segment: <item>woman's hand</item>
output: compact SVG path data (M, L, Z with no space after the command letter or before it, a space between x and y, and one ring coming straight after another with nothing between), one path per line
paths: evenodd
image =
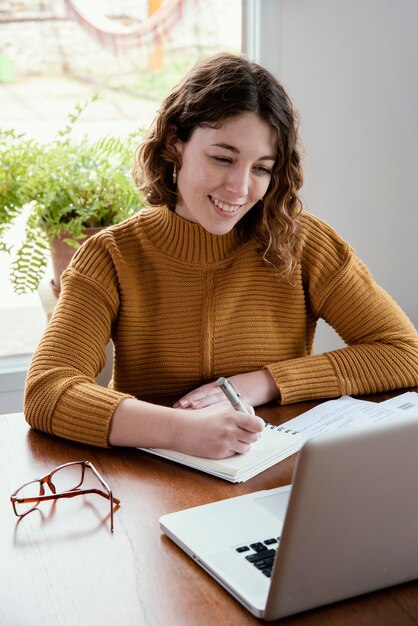
M227 400L193 411L183 411L178 423L178 437L173 443L174 449L192 455L215 459L222 459L238 453L244 453L249 451L251 444L257 441L265 426L264 422L260 417L236 411Z
M237 453L246 453L250 448L252 443L256 442L265 425L262 419L254 415L253 409L249 406L250 414L236 411L228 400L196 410L188 410L157 405L132 398L124 398L119 404L113 415L109 437L109 445L120 446L172 449L192 455L216 459L225 458Z
M252 406L264 404L278 396L278 391L274 382L267 369L229 377L229 379L240 394L250 413L236 411L218 386L216 381L202 386L180 398L172 408L157 405L132 398L126 398L121 401L114 412L109 437L109 444L115 446L145 447L172 449L196 456L217 459L225 458L235 454L248 452L252 444L256 442L265 425L264 421L255 415Z
M263 370L241 374L229 377L228 378L240 395L244 403L253 406L259 406L279 397L279 393L275 383L268 370ZM184 408L199 409L222 401L226 398L217 383L218 382L214 381L203 385L185 395L174 404L174 408Z

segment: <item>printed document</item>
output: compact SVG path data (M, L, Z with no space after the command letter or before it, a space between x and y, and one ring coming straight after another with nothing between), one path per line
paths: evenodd
M335 400L329 400L282 424L280 428L285 432L290 431L299 433L301 445L312 436L344 430L362 424L382 422L395 418L400 414L406 414L418 417L418 392L407 392L401 395L379 403L356 399L349 396L343 396Z

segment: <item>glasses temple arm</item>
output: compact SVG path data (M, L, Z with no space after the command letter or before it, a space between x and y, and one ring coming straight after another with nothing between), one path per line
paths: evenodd
M101 496L109 500L112 499L115 505L120 506L120 500L116 498L111 494L103 492L97 489L83 489L79 490L75 490L54 494L41 495L32 497L19 498L15 496L11 496L11 502L23 503L38 502L42 501L55 500L61 498L69 498L85 494L89 494L93 493Z

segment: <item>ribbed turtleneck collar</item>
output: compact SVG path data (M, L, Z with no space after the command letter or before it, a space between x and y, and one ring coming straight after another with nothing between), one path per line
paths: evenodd
M211 263L218 262L230 256L241 244L235 229L224 235L214 235L206 231L202 226L188 221L166 207L144 208L139 213L141 223L150 239L166 254L178 260L193 264Z

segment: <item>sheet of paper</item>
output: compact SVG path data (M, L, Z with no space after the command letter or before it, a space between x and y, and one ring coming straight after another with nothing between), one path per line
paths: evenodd
M393 406L386 402L377 403L356 399L348 396L344 396L338 399L327 401L281 425L285 432L289 429L299 432L303 443L310 438L321 434L344 430L357 425L386 421L394 418L403 412L395 403ZM408 397L408 405L413 403Z
M410 415L410 416L418 418L418 392L406 392L400 395L389 399L380 403L392 409L396 409L404 414Z

